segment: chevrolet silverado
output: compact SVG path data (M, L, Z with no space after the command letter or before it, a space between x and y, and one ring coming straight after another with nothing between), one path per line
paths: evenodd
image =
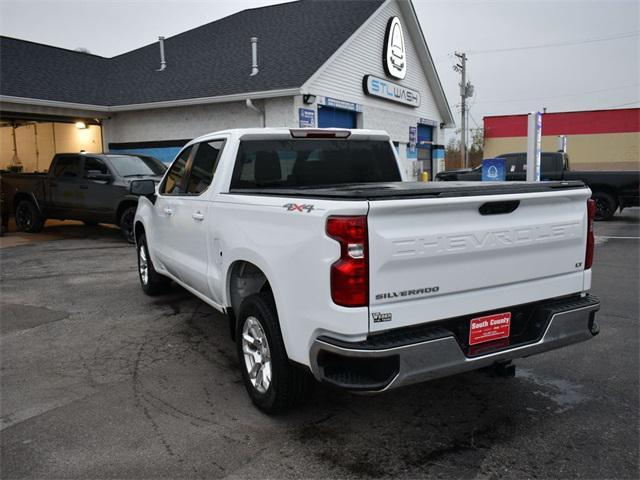
M149 296L163 293L172 280L227 316L236 347L246 390L257 407L271 414L305 401L317 379L354 392L381 392L412 383L495 365L589 339L599 331L594 317L600 302L589 294L594 245L593 220L595 209L590 190L580 181L475 183L469 182L407 183L391 140L383 131L327 129L230 129L200 137L184 146L158 186L151 180L133 181L130 192L140 196L134 224L141 287Z

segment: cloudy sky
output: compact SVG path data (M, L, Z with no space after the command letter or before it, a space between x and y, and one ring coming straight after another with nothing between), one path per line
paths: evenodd
M471 100L470 127L482 126L482 116L526 112L547 107L548 111L579 110L640 106L640 2L608 0L522 1L516 0L488 1L414 0L414 4L454 115L459 118L458 75L452 69L454 51L467 51L469 78L475 86L475 97ZM170 36L247 8L281 2L265 0L216 0L204 1L180 0L0 0L0 32L5 35L72 49L83 46L98 55L113 56L155 41L158 35Z

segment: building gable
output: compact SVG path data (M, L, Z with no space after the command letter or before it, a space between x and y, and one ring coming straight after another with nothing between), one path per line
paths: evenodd
M359 104L383 109L430 120L439 123L444 123L448 126L453 124L453 119L420 30L412 5L407 0L387 0L327 61L303 86L303 92L340 99L348 99ZM407 68L405 78L400 80L389 76L385 71L383 64L383 53L388 22L392 17L399 17L404 29L405 49ZM366 95L363 89L363 80L365 75L371 75L419 92L421 105L417 108Z

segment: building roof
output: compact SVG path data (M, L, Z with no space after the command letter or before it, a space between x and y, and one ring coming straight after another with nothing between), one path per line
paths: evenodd
M111 58L103 57L7 37L0 37L0 83L2 96L27 98L87 105L104 106L130 105L288 89L301 87L329 58L382 4L383 0L303 0L294 2L246 10L174 36L165 40L166 71L158 72L160 63L158 42ZM251 52L250 37L258 37L258 54L259 74L251 77Z

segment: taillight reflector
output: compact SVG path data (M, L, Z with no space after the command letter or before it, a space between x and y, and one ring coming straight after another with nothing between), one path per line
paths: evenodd
M587 202L587 238L584 268L587 269L591 268L593 263L595 242L594 233L594 222L596 210L596 205L594 199L588 199Z
M328 218L326 227L327 235L335 240L340 244L341 252L340 259L332 264L330 273L331 295L335 304L347 307L357 307L368 306L368 260L367 227L366 216L334 216Z

